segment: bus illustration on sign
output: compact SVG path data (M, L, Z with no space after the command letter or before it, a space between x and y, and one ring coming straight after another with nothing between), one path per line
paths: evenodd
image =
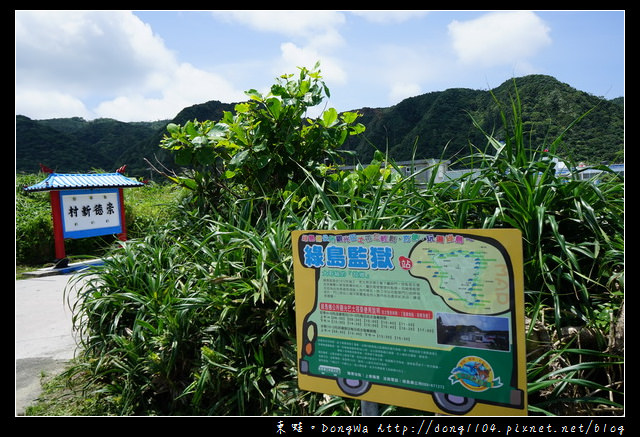
M363 231L293 231L293 239L298 347L299 385L303 389L447 414L526 415L526 382L524 352L524 317L521 234L515 229L498 230Z

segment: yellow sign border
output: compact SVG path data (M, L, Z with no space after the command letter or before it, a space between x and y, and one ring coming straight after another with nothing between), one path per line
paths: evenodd
M292 241L296 306L297 354L299 367L302 356L303 338L302 332L305 316L311 312L315 303L316 269L303 266L299 255L301 235L306 234L324 235L377 234L445 233L458 234L473 237L474 235L493 239L502 245L509 256L512 266L513 278L515 291L512 315L515 319L514 343L517 366L517 389L522 392L521 408L516 408L479 402L465 415L474 416L519 416L527 414L527 397L524 302L524 289L522 243L522 233L516 229L466 229L388 230L302 230L292 231ZM335 380L302 373L298 367L298 381L300 389L351 398L442 414L451 414L451 412L442 410L428 393L388 386L373 384L367 392L359 396L350 396L341 391ZM313 289L315 293L309 293L308 289Z

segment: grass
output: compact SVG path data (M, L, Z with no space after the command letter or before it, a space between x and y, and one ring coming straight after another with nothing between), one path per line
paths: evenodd
M79 377L69 378L66 371L56 375L41 375L42 391L37 400L33 405L27 406L25 412L25 416L105 416L116 415L115 412L110 410L109 403L105 402L104 396L86 396L86 382ZM72 361L68 366L67 371L74 365Z

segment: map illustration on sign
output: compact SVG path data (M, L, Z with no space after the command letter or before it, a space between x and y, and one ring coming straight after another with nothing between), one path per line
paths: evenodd
M521 234L515 230L435 230L431 231L293 231L299 377L299 384L302 389L449 414L526 414L526 382L523 347L524 339Z
M428 281L432 290L443 298L448 306L457 312L476 314L499 314L509 310L509 282L506 259L496 246L483 241L456 236L460 240L456 243L447 245L429 240L422 241L413 248L409 256L412 266L410 273L414 276L422 278Z

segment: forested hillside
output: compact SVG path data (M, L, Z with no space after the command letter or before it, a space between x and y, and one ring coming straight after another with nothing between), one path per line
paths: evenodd
M372 144L391 155L395 160L403 160L459 156L471 153L470 145L483 149L486 141L480 130L473 125L472 118L487 132L501 139L502 123L499 119L500 107L495 103L494 97L510 112L511 98L515 97L513 80L509 80L490 92L458 88L409 98L392 107L386 108L363 108L361 121L367 128L364 134L359 137L350 139L349 148L356 151L359 158L366 162L373 154ZM531 132L531 144L535 146L545 145L554 140L570 124L593 108L591 112L564 136L563 146L557 152L574 160L595 163L603 161L622 162L624 146L624 114L623 99L607 100L579 91L548 76L532 75L515 79L515 84L523 107L523 118Z
M211 101L183 109L173 120L127 123L111 119L85 120L77 117L64 119L34 120L20 115L16 116L16 172L38 172L40 162L59 172L87 172L93 169L113 171L124 164L128 165L128 176L154 177L146 160L171 165L171 158L158 145L169 122L183 124L188 120L219 120L223 111L233 111L234 104ZM500 137L499 108L493 96L503 105L509 105L514 93L514 80L509 80L491 91L455 88L409 98L392 107L355 109L363 115L360 120L366 127L365 134L350 139L345 148L355 151L358 161L369 162L376 148L388 152L393 159L400 160L450 157L468 154L473 146L483 149L485 140L479 129L473 125L472 118L486 131ZM533 75L514 79L524 112L523 118L532 129L530 138L533 145L545 144L554 139L577 118L593 110L564 136L564 143L558 152L574 160L592 163L623 161L624 139L624 102L622 98L606 100L575 89L548 76Z

